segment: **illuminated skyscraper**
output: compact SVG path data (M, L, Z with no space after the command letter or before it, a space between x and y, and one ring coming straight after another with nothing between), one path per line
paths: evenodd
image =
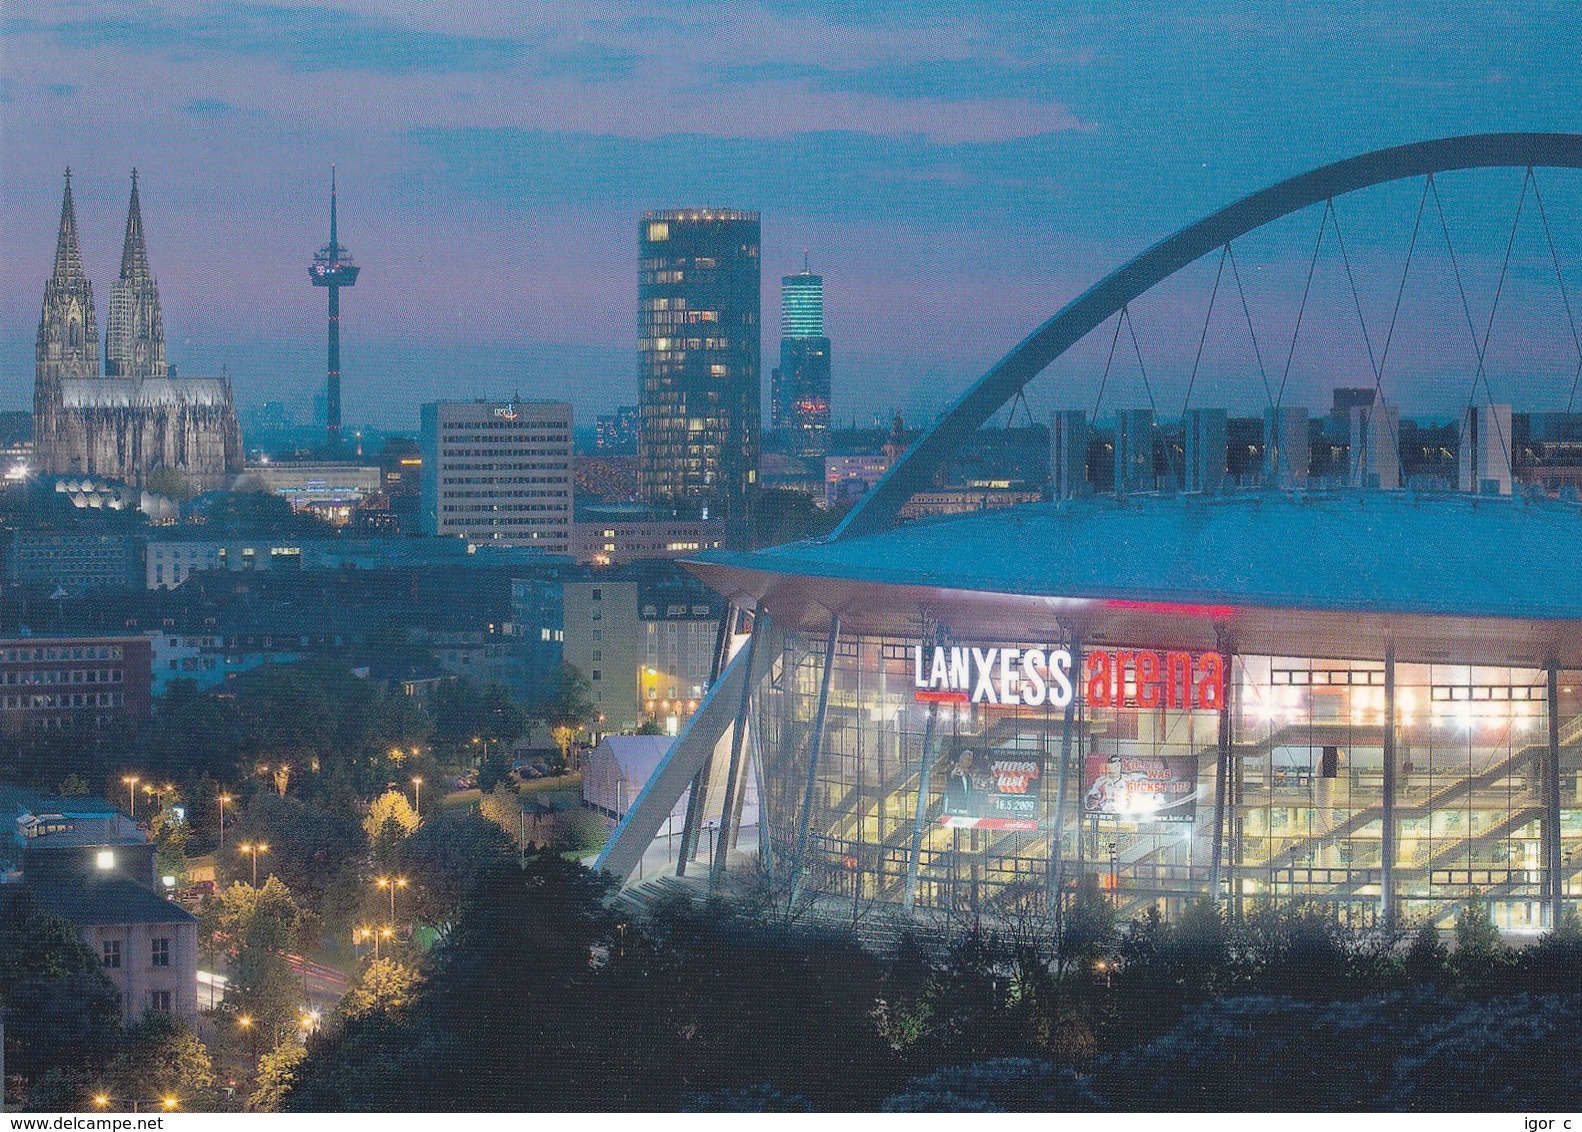
M639 351L640 385L639 485L645 503L730 519L734 539L744 537L757 484L760 426L760 225L758 212L715 209L691 209L645 212L639 226Z
M804 267L803 272L782 277L782 332L779 369L774 370L771 393L772 428L792 431L792 452L798 456L821 457L827 452L831 390L830 341L824 334L823 278Z

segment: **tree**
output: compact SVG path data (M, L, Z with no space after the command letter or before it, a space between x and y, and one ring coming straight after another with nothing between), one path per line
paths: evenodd
M367 842L358 820L294 797L281 798L271 791L259 789L238 816L226 839L226 852L218 858L222 879L252 880L252 857L239 851L242 844L261 841L269 844L269 852L259 857L259 877L275 874L302 903L317 908L338 873L359 858Z
M1462 983L1475 985L1486 981L1506 957L1506 951L1493 924L1484 900L1476 896L1470 896L1463 902L1454 926L1455 949L1449 963Z
M270 1044L278 1044L281 1034L292 1031L297 1021L300 986L287 958L312 940L312 918L302 910L278 877L271 876L260 888L238 883L220 891L203 908L201 930L219 937L231 960L225 1007L253 1018L260 1034L269 1038Z
M182 503L189 502L195 493L190 478L179 469L166 466L162 466L152 470L147 476L145 484L146 490L152 494L164 496Z
M413 1002L420 980L416 970L391 958L381 958L367 962L356 981L347 991L335 1008L335 1017L342 1021L359 1018L377 1012L396 1014L406 1011Z
M597 720L598 714L591 701L591 686L587 678L575 665L564 663L561 667L557 688L553 694L535 709L535 717L540 719L549 727L551 735L568 767L575 769L571 755L574 742L583 730Z
M248 1107L254 1111L277 1112L296 1079L298 1068L308 1055L305 1047L295 1041L286 1041L259 1057L255 1078L254 1090L248 1099Z
M144 1100L174 1096L183 1108L202 1111L214 1108L216 1078L207 1049L187 1025L172 1014L151 1011L127 1029L122 1051L111 1071L112 1090L115 1094Z
M104 1064L114 1051L121 1015L118 990L103 972L101 961L73 925L38 908L29 891L19 884L0 887L0 1011L4 1011L7 1071L24 1079L32 1103L42 1108L54 1104L64 1107L78 1102L88 1084L86 1073ZM46 1095L38 1087L52 1068L70 1072L58 1073Z
M430 706L433 722L433 745L455 759L485 755L495 743L505 750L514 744L526 731L527 719L521 709L511 700L508 690L495 682L481 686L463 678L441 682L435 689Z
M392 790L378 796L370 806L362 826L371 843L392 836L401 840L416 830L421 822L403 792Z

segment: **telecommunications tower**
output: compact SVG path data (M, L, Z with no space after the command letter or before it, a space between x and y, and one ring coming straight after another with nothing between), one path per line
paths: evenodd
M335 170L332 164L332 185L329 242L314 255L309 278L315 287L327 287L329 291L328 314L328 366L326 412L328 449L331 456L338 454L341 440L340 322L339 288L355 286L360 269L354 262L348 250L338 243Z

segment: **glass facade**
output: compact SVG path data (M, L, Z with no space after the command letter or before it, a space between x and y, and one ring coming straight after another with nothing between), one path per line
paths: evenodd
M639 225L639 377L640 381L639 488L646 503L732 520L738 531L747 520L756 486L760 429L760 225L758 213L733 210L677 210L645 213Z
M792 430L792 452L799 457L822 457L827 451L830 420L831 376L830 340L824 335L823 276L806 271L782 277L782 332L779 367L773 373L771 399L773 428Z
M1540 929L1549 892L1545 845L1553 845L1565 896L1582 896L1582 810L1577 775L1582 729L1582 688L1558 673L1558 791L1551 799L1548 673L1543 669L1398 662L1389 688L1385 661L1251 655L1233 657L1223 676L1224 712L1188 694L1165 694L1174 657L1195 665L1202 657L1163 652L1158 685L1134 658L1126 667L1124 694L1096 695L1077 669L1072 707L998 703L918 702L915 637L848 637L837 641L820 753L811 775L811 808L804 808L827 642L790 633L756 701L764 767L766 845L772 862L793 861L806 822L805 884L847 897L965 913L990 913L1012 901L1092 882L1111 894L1122 917L1156 904L1169 916L1218 887L1234 908L1270 899L1330 902L1352 923L1369 924L1380 913L1387 870L1396 908L1407 918L1447 915L1470 894L1488 899L1497 925L1506 930ZM1393 853L1384 834L1386 808L1393 809ZM1229 724L1229 758L1221 760L1221 725ZM1386 753L1393 745L1393 775L1386 775Z

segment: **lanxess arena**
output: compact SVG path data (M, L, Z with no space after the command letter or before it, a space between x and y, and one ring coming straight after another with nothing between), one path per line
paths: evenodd
M1194 493L1052 502L894 526L897 512L949 453L1063 351L1160 279L1271 219L1367 185L1468 167L1582 167L1582 136L1503 133L1387 149L1316 170L1241 200L1151 248L1077 298L974 384L825 541L702 556L687 566L741 611L722 640L720 676L601 854L599 865L625 881L651 865L655 834L682 797L690 802L684 831L659 859L671 870L720 878L735 863L747 776L757 775L761 804L756 846L765 867L792 888L922 910L990 912L1010 898L1051 900L1092 883L1111 893L1122 912L1157 905L1170 915L1204 896L1231 902L1303 899L1336 903L1354 917L1448 917L1469 894L1485 898L1504 929L1551 926L1582 888L1582 593L1568 576L1582 558L1582 512L1574 501L1417 491Z

